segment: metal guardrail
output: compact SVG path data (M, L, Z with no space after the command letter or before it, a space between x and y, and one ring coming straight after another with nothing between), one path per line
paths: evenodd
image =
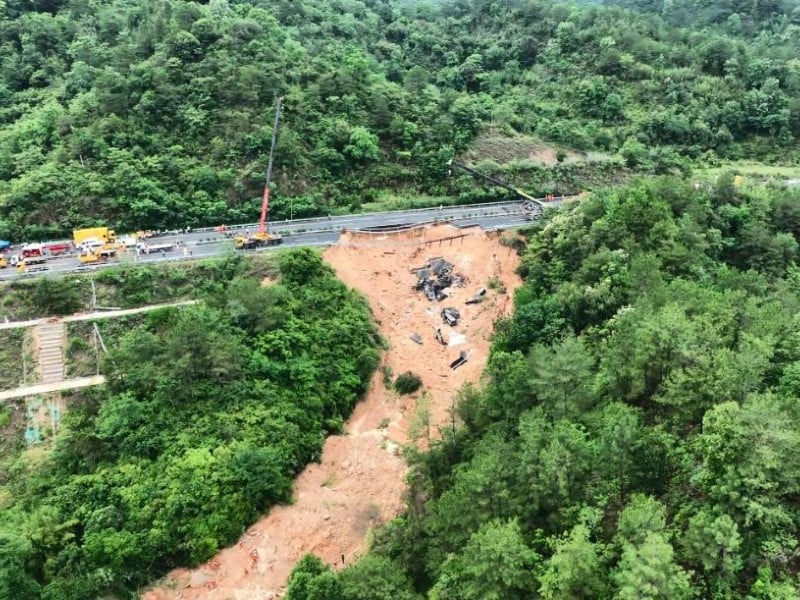
M404 214L432 212L460 212L466 210L475 209L479 210L490 207L504 207L513 208L521 205L520 201L501 201L458 205L422 207L418 208L341 215L310 217L295 219L288 219L270 222L271 227L276 228L320 222L324 223L332 219L338 219L340 224L344 220L357 220L392 215L400 216ZM188 231L177 229L164 231L159 237L165 237L191 234L218 233L218 226L211 227L192 228ZM238 231L257 228L260 224L256 223L225 225L227 231ZM558 196L548 202L547 197L534 199L541 201L545 206L553 202L562 201L570 197ZM56 240L48 243L61 243L70 242L70 240Z
M464 210L470 208L476 208L505 205L513 206L521 203L515 201L502 201L498 202L492 202L458 205L424 207L389 211L369 212L357 214L350 214L330 216L338 219L351 217L358 218L378 217L384 215L396 214L397 215L417 212L440 211L455 211ZM330 218L327 216L309 217L297 219L290 219L279 221L271 221L269 226L274 227L281 225L291 225L297 223L308 223L318 221L326 221ZM227 230L238 230L258 227L259 222L246 224L226 225ZM197 233L216 232L218 227L209 227L205 228L193 228L190 233Z

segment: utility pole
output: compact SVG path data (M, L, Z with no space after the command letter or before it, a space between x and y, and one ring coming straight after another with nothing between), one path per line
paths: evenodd
M259 223L259 228L258 232L261 234L268 233L268 225L267 221L269 196L270 190L270 183L273 165L274 152L278 134L278 130L281 106L283 97L279 96L276 101L276 108L272 136L271 147L268 162L265 185L262 202L261 217Z

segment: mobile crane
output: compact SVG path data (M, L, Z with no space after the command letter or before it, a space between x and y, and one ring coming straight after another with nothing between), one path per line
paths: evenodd
M281 106L283 98L279 96L276 101L276 106L275 117L272 134L272 138L262 202L262 206L258 230L255 234L239 235L234 238L235 247L238 249L249 249L262 246L277 245L283 242L282 237L278 234L269 232L268 223L268 205L270 189L270 183L273 165L274 152L277 139Z
M524 215L527 220L535 220L541 218L544 212L544 205L542 201L534 198L522 191L500 180L493 178L454 160L450 159L448 162L448 175L452 175L452 167L460 168L470 174L488 181L492 184L510 191L517 195L522 202L522 210Z

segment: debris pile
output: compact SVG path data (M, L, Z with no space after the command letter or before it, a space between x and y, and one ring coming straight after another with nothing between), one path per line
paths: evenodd
M454 265L441 257L437 257L428 261L425 266L411 270L417 274L417 282L414 289L423 291L428 299L437 302L449 297L448 288L453 287L463 287L465 280L464 276L454 272Z
M542 217L544 212L543 207L539 203L527 200L522 203L522 211L526 220L536 220Z

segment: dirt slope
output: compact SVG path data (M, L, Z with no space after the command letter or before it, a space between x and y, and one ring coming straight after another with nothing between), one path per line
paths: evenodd
M343 281L367 296L383 336L391 344L383 360L395 375L410 369L421 377L430 402L430 433L436 435L437 426L450 422L449 411L454 394L465 382L478 382L488 354L493 321L511 310L511 295L520 282L514 273L518 258L511 249L500 245L497 234L487 234L478 229L459 230L446 224L399 234L343 234L340 244L326 250L325 257ZM400 397L385 388L381 371L377 372L367 397L358 405L346 426L346 435L329 437L324 446L321 463L308 466L295 482L293 505L276 507L244 534L237 544L220 552L214 559L196 569L172 571L157 588L144 593L144 600L191 599L261 600L280 597L295 561L310 551L337 568L352 561L363 551L369 529L401 513L406 469L399 448L408 441L410 424L425 438L419 401L420 395ZM435 305L411 287L417 279L410 268L423 266L430 257L447 258L468 281L464 288L453 287L451 298ZM473 305L463 303L481 287L487 288L491 277L502 283L508 293L489 289L484 303ZM455 306L461 313L461 321L454 329L442 324L439 312L443 306ZM463 335L465 342L451 347L442 346L433 339L438 326L448 341L453 333ZM454 372L448 366L461 350L468 351L469 361ZM409 339L415 333L423 338L422 346Z

